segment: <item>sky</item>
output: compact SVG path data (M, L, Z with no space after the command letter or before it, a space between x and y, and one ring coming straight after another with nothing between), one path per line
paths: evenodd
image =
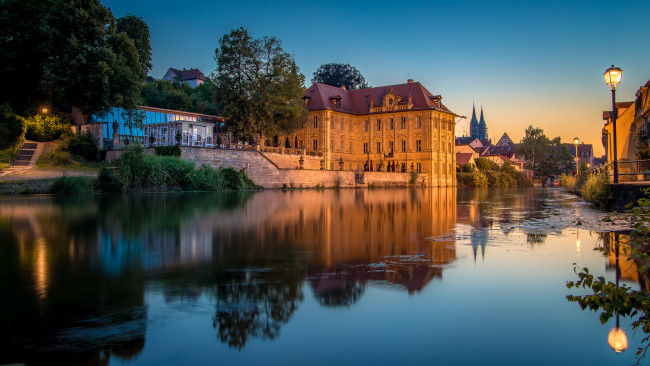
M379 1L233 1L99 0L118 17L132 14L142 18L150 27L153 65L150 75L160 79L169 68L198 68L207 75L215 70L214 52L222 36L241 26L253 37L274 36L280 39L285 50L292 53L309 86L314 71L322 64L334 62L354 65L373 87L404 83L409 79L421 82L432 94L441 94L445 105L454 113L468 117L457 123L457 136L468 134L473 102L479 114L482 105L490 139L496 142L505 131L517 143L529 125L542 128L548 137L560 136L564 142L572 142L574 137L593 145L597 157L605 153L601 141L602 111L611 109L611 92L602 79L604 71L613 64L623 69L622 85L617 90L617 101L633 101L636 92L650 77L650 49L647 42L650 29L650 0L630 1L422 1L397 2Z

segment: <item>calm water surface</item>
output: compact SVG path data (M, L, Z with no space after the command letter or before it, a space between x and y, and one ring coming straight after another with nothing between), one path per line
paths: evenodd
M631 349L616 355L606 343L613 321L601 326L597 313L586 312L566 300L566 281L575 279L572 262L614 280L614 258L593 250L609 236L576 227L577 217L602 215L574 197L556 189L535 188L522 190L420 189L268 192L256 193L65 197L0 197L0 363L115 365L383 364L482 364L547 365L554 364L631 365L643 334L633 334L626 319L620 321L628 336ZM622 261L621 280L637 289L642 286L632 262Z

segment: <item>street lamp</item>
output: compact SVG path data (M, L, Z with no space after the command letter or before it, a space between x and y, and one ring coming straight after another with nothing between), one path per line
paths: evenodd
M613 157L614 175L613 179L614 183L618 183L618 175L617 152L616 122L617 113L616 109L615 98L615 94L616 88L620 85L622 77L622 70L619 68L612 65L604 74L605 81L607 86L611 88L612 94L612 112L611 119L612 117L613 139Z
M575 154L576 172L576 178L579 174L578 159L578 148L579 140L576 136L573 140L575 147Z

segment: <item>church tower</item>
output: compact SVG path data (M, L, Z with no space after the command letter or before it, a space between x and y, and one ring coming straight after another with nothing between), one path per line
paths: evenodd
M475 108L473 104L473 108L472 117L470 123L470 137L475 138L479 138L479 123L476 117Z
M478 123L478 135L477 137L486 147L488 143L488 133L486 123L484 119L483 110L481 105L481 111L480 120Z

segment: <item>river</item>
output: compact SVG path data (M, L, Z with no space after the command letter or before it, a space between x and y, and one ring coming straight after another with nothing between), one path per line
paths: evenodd
M228 193L0 197L0 350L0 363L112 365L245 365L450 364L548 365L553 364L632 365L643 335L632 332L629 319L621 319L621 326L627 334L630 349L617 355L607 344L607 335L614 321L601 325L597 315L565 300L567 294L582 294L564 285L575 278L573 262L613 281L616 275L614 255L592 250L611 239L616 225L601 220L607 215L558 188L496 189L419 189L311 190ZM647 288L647 280L638 276L635 263L621 258L619 281L636 289Z

